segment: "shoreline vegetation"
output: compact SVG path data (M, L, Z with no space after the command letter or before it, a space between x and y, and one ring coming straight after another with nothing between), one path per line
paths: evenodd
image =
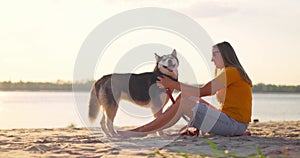
M74 89L77 91L90 91L90 89L94 82L93 80L89 80L78 82L73 83L70 81L57 80L56 82L25 82L21 81L17 82L6 81L0 82L0 91L67 91L65 92L71 91ZM270 84L258 83L260 84L255 84L253 87L253 93L300 93L300 85L278 85Z

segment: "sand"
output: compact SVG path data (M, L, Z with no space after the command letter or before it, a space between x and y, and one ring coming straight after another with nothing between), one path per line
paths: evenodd
M280 122L250 123L249 128L252 136L227 137L208 135L203 135L196 137L189 138L176 136L160 137L153 134L143 138L131 138L121 139L119 138L109 139L101 133L91 133L90 130L83 128L33 129L20 129L0 130L0 157L90 157L252 157L262 157L266 156L271 157L300 157L300 121L291 121L287 122ZM179 128L173 127L166 132L174 132Z

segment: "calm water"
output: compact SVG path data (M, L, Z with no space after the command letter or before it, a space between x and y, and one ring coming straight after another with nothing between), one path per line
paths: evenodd
M65 127L72 123L79 127L90 125L87 116L87 105L89 97L89 93L82 92L75 95L71 92L0 92L0 129L17 128L42 128ZM261 121L279 121L300 120L300 94L253 94L253 118L257 118ZM149 109L138 107L127 102L121 102L119 110L115 119L115 124L120 126L129 125L140 125L153 120ZM99 122L100 116L96 122Z

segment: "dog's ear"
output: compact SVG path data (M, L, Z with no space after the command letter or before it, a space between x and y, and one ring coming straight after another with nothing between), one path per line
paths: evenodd
M162 57L161 57L155 53L155 57L156 61L160 61Z
M173 56L177 57L177 53L175 48L172 53Z

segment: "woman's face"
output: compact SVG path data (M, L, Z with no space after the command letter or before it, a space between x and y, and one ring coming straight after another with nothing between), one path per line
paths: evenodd
M224 66L224 64L222 56L219 50L215 45L212 49L212 57L211 61L214 62L215 66L220 69L221 68L225 67Z

